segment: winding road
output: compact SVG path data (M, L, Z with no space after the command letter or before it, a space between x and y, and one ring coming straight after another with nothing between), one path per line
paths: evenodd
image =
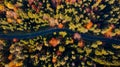
M49 28L51 29L44 30L40 30L37 32L27 33L17 34L19 33L7 34L0 34L0 38L5 39L11 39L15 38L20 39L24 39L33 38L41 35L41 36L49 34L52 34L53 32L66 31L68 33L73 34L76 32L69 29L63 28L64 29L54 28ZM89 34L78 33L81 35L82 39L88 40L91 41L95 41L99 40L104 42L116 44L120 44L120 40L109 38L108 38L97 36L87 35Z

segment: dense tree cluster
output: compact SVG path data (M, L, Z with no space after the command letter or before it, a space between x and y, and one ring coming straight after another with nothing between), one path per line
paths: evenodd
M20 31L24 32L25 31L30 33L31 32L36 32L44 29L51 28L66 28L76 32L83 33L85 33L89 35L101 36L103 37L120 39L120 1L118 0L0 0L0 31L5 34L9 34L9 32L16 32ZM15 38L11 41L12 40L8 40L0 39L0 66L11 67L31 67L29 66L36 67L58 67L62 66L69 67L74 67L81 66L79 67L94 66L94 67L98 64L104 65L107 66L120 66L120 48L119 44L113 44L100 41L96 41L90 42L92 41L82 39L82 38L78 33L72 34L68 33L64 31L59 31L61 32L53 32L53 34L49 34L44 36L38 36L34 38L30 39L20 39L20 40Z

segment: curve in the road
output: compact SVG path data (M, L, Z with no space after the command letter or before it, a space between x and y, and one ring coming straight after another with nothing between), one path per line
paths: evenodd
M15 38L20 39L24 39L33 38L41 35L41 36L49 34L52 34L53 32L66 31L68 33L73 34L76 32L69 29L63 28L64 29L55 28L51 28L53 29L42 30L41 32L41 30L37 32L27 33L22 34L20 35L16 33L11 34L13 35L5 34L0 34L0 38L7 39L11 39ZM94 41L99 40L105 42L116 44L120 44L120 40L114 39L110 38L112 39L108 38L106 38L102 37L89 35L87 35L89 34L78 33L81 35L82 39L89 40L90 41Z

